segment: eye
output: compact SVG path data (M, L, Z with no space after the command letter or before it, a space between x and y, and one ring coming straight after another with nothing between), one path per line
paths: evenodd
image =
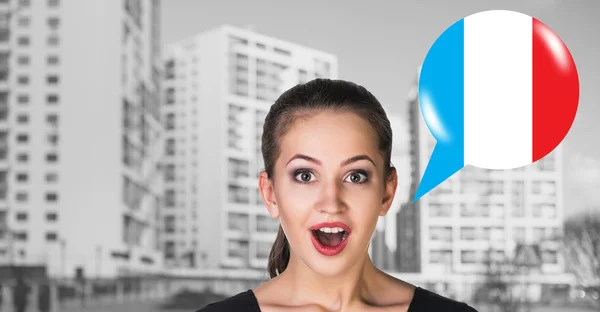
M356 171L349 174L345 181L353 183L360 184L364 183L369 180L368 179L366 172L364 172Z
M307 183L311 182L311 178L312 178L316 177L311 172L307 171L297 171L294 176L294 179L298 182L303 183Z

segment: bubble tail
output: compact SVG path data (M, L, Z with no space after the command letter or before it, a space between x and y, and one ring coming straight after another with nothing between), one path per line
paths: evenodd
M464 153L462 146L458 149L454 146L436 144L426 169L412 201L413 203L443 182L464 167Z

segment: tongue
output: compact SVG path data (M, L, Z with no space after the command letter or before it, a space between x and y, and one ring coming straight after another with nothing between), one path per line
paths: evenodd
M337 246L342 243L342 239L343 233L326 233L319 231L317 231L316 236L320 243L324 245L324 246L333 247Z

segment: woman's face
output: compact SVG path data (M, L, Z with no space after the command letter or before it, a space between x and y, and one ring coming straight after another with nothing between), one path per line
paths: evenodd
M268 188L267 178L261 179L261 188L266 198L271 215L279 218L293 253L308 266L319 274L333 276L345 271L365 256L379 216L385 215L390 207L396 187L396 176L388 180L384 178L384 159L379 150L376 134L368 122L354 113L323 112L296 121L280 141L280 155L276 161L272 188ZM337 224L322 224L328 222L341 222Z

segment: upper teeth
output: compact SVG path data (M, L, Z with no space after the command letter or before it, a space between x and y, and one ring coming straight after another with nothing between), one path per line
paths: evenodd
M338 227L332 228L324 227L319 229L321 232L330 233L335 233L344 232L344 230L342 228Z

